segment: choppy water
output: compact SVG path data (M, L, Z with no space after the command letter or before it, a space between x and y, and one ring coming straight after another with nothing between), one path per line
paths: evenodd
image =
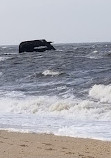
M55 45L56 51L48 51L40 53L35 52L19 54L18 51L18 46L0 46L0 129L7 129L13 131L45 133L52 133L58 135L63 135L75 137L83 137L100 139L105 140L111 140L111 43L94 43L88 44L61 44Z

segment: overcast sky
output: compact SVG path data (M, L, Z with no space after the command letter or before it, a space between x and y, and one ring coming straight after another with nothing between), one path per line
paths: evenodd
M67 43L88 42L92 42L111 41L111 0L0 0L0 44L19 44L22 40L42 39L44 38L55 43Z

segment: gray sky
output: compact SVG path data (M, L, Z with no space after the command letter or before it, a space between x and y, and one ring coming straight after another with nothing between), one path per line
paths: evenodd
M0 0L0 44L19 44L22 40L42 39L44 38L55 43L67 43L88 42L92 42L111 41L111 0Z

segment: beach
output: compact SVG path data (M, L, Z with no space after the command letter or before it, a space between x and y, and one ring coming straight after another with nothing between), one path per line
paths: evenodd
M49 134L45 134L25 133L18 133L14 132L0 131L0 158L64 158L110 158L111 156L111 142L105 141L96 140L92 139L86 139L69 137L57 136Z

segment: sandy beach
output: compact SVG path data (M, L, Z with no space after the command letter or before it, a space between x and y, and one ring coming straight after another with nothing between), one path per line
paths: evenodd
M4 131L0 131L0 158L64 158L110 158L111 156L111 142L107 142L103 141L88 139L82 139L78 138L64 137L51 135L41 134L31 134L17 133Z

